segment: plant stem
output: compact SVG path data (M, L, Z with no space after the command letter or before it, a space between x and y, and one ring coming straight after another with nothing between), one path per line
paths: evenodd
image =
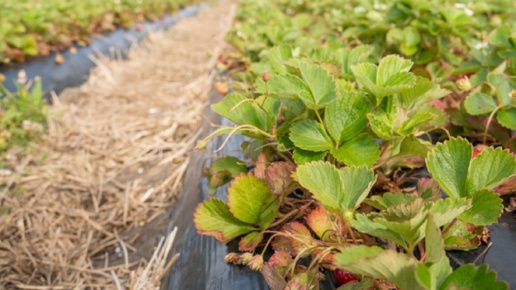
M451 223L447 226L445 230L442 232L441 237L444 237L450 230L457 221L457 218L456 218L454 219L453 219Z
M318 110L314 110L318 119L325 129L326 129L326 127L325 123L322 118Z
M499 105L492 111L488 118L484 132L483 141L483 145L486 145L486 142L488 130L491 122L494 117L495 113L500 109L504 107L503 105Z
M424 262L426 258L426 252L423 244L421 240L418 244L418 248L420 252L421 255L420 262Z

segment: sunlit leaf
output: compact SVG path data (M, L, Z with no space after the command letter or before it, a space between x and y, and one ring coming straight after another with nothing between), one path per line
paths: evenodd
M332 137L337 143L339 145L355 136L365 128L367 124L367 119L366 114L372 111L374 107L374 101L366 95L358 92L348 91L343 91L337 100L326 107L325 114L325 121L329 132Z
M233 216L225 202L219 199L213 198L205 201L199 205L194 214L194 222L199 234L202 234L212 236L222 243L226 243L241 235L245 234L254 230L252 226L237 219Z
M362 165L371 166L376 163L380 157L380 151L379 146L376 141L373 137L367 134L361 134L348 141L341 146L337 149L333 148L331 149L331 153L338 161L342 162L347 165L353 165L358 166Z
M278 211L276 199L269 190L266 184L261 180L251 175L241 175L233 180L229 189L228 190L228 205L231 212L236 218L246 223L254 225L260 225L261 229L265 229L275 217Z
M313 120L304 120L296 122L291 128L290 131L290 138L295 145L295 146L305 150L317 152L330 150L333 146L332 140L328 135L321 124Z
M497 194L489 190L481 190L472 194L471 208L463 213L458 217L463 221L468 222L477 225L489 225L497 222L500 215L502 214L503 208L502 200L500 198Z
M323 160L327 153L325 151L321 152L316 152L303 150L299 148L295 147L294 150L293 156L296 163L296 164L301 165L314 161L319 161Z
M346 209L355 209L365 199L376 179L372 170L364 166L358 167L353 166L342 168L339 170L331 164L326 162L313 162L298 167L297 171L294 174L294 178L304 187L309 190L320 203L328 209L340 214Z
M310 96L303 94L300 95L301 98L309 108L315 109L323 107L334 100L336 96L336 86L334 81L330 74L323 68L305 61L300 61L298 66L303 80L304 80L310 89Z
M472 264L466 264L457 269L441 284L439 289L443 290L452 289L461 289L482 290L486 289L499 290L504 290L509 288L505 282L497 280L497 276L496 272L488 271L488 267L486 264L476 267Z
M438 183L447 195L451 197L463 197L467 195L466 179L467 181L468 170L472 154L472 146L469 142L462 138L451 138L451 139L443 143L437 145L432 152L429 153L426 160L428 169L432 176Z
M263 82L258 82L257 92L261 94L268 95L271 97L284 100L298 100L302 91L307 92L309 89L305 83L298 77L294 75L288 74L282 75L275 75L270 77L270 79L267 83Z
M341 250L341 253L335 255L336 266L345 269L351 273L388 280L401 289L414 289L412 290L424 289L418 282L416 276L416 268L418 263L416 259L392 250L383 250L379 247L351 246Z
M484 150L471 161L470 169L467 180L467 190L472 193L482 189L493 189L498 185L502 183L511 177L516 175L516 157L507 150L503 150L502 148L493 148L491 147Z
M496 117L499 123L503 126L507 128L512 130L516 130L516 108L512 107L510 108L504 108L499 110Z

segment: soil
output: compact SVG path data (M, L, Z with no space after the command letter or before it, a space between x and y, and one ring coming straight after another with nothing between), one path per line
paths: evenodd
M181 181L189 165L190 155L200 133L201 114L208 103L208 94L214 79L217 56L224 46L224 35L230 27L235 7L232 1L223 1L216 5L204 6L196 17L183 20L168 31L151 34L146 41L129 53L128 61L96 59L97 68L93 70L87 82L80 87L64 91L59 97L54 96L48 133L43 140L31 146L31 152L21 156L12 150L3 160L13 173L0 177L0 204L5 212L0 218L0 289L157 289L164 274L166 251L171 245L155 248L166 233L170 211L181 188ZM148 264L151 257L162 257L154 266Z

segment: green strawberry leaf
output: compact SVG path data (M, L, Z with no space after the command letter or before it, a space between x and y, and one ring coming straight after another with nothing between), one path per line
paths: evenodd
M342 249L340 253L334 255L336 266L347 269L347 267L340 266L342 265L356 263L356 261L365 258L369 258L374 257L379 254L383 252L383 249L377 246L370 247L363 245L359 245L357 246L352 246Z
M516 82L512 79L503 74L499 74L494 72L487 75L488 81L492 86L496 87L496 94L499 104L501 105L510 106L513 101L512 93L516 88Z
M379 99L381 95L380 89L377 85L377 66L371 63L363 62L350 67L352 71L357 80L366 90L374 95Z
M428 170L434 179L435 179L446 194L451 197L463 197L468 195L466 183L472 152L472 146L467 140L460 138L453 138L443 143L436 145L433 151L428 154L426 161Z
M216 198L212 198L205 201L198 206L194 214L194 222L199 234L209 235L215 237L220 242L224 244L236 238L237 237L255 230L254 227L235 218L231 213L228 207L224 201Z
M373 170L365 166L350 166L339 169L340 179L342 186L344 195L344 199L341 205L343 208L356 209L365 199L376 181L376 177Z
M298 77L294 75L288 74L278 75L271 76L269 82L257 82L257 92L261 94L267 95L267 93L270 97L285 100L295 100L299 99L299 95L303 92L307 92L309 89L305 83Z
M347 141L338 149L334 148L331 149L331 153L338 161L342 162L347 165L354 165L358 166L362 165L371 166L376 163L380 157L380 151L379 146L376 142L375 138L367 134L360 134L352 139Z
M512 107L508 108L504 108L500 109L497 113L496 118L500 124L506 128L513 130L516 130L516 108Z
M417 264L415 273L417 282L425 288L423 289L435 289L435 287L432 280L432 273L431 273L429 268L424 264L420 263L421 264Z
M409 85L411 86L415 84L415 77L409 73L408 73L413 64L410 60L405 59L397 55L388 55L381 60L378 66L377 79L377 84L384 87L386 86L403 85ZM401 80L406 79L405 82Z
M490 35L489 42L493 45L497 47L510 49L514 47L510 40L511 32L511 28L507 25L505 25L497 29Z
M478 237L482 234L482 227L473 229L465 222L458 219L450 228L448 232L443 236L446 250L470 250L478 248L480 242Z
M392 125L392 121L388 118L388 115L384 112L377 111L376 113L371 113L367 114L367 118L368 118L371 129L378 137L384 140L391 140L392 138L391 128L393 124Z
M467 210L458 217L465 222L471 223L475 225L489 225L497 222L503 210L503 204L501 198L497 194L490 190L485 189L473 193L471 200L471 208Z
M306 106L312 109L318 109L324 107L335 99L336 95L336 86L334 81L330 74L323 68L305 61L300 61L298 65L302 79L305 81L310 90L309 92L300 94L301 99L305 102Z
M395 131L401 124L401 122L407 120L406 112L401 108L399 103L398 98L392 97L387 97L382 100L374 113L370 113L367 115L372 131L379 137L384 140L390 140L396 137Z
M265 229L276 216L278 209L278 202L269 190L265 182L252 175L242 175L235 178L232 182L228 190L228 205L231 212L237 219L243 222L254 225L260 225L261 229Z
M351 67L359 63L364 62L373 51L373 47L369 45L362 45L356 47L351 50L347 48L338 49L335 53L337 61L339 62L343 70L342 75L347 79L353 78L353 74L351 70Z
M425 236L425 225L428 211L423 200L419 198L408 204L401 204L387 208L379 214L373 215L369 218L364 215L357 215L356 220L352 220L350 224L356 229L361 232L374 236L391 240L403 247L408 252L412 251L414 246Z
M505 290L509 288L505 282L497 280L497 276L496 272L488 272L488 267L486 263L477 267L473 264L466 264L455 270L452 274L448 276L440 286L439 289L443 290L452 289L461 289L482 290L486 289L499 290Z
M263 234L257 231L253 231L244 236L239 242L239 250L243 252L246 251L250 252L254 251L256 247L260 244L263 239Z
M379 247L352 246L340 250L342 252L335 255L335 262L336 266L355 274L384 279L389 281L401 289L414 289L412 290L424 289L418 282L416 276L416 269L418 262L415 258L397 252L392 250L383 250Z
M400 204L405 204L413 202L417 197L414 195L410 195L400 192L393 193L387 192L381 196L377 195L373 196L365 201L368 204L379 210L384 210L389 207L396 206Z
M220 102L211 106L212 110L220 115L240 125L246 124L251 125L265 131L269 130L273 121L264 110L257 105L254 100L248 99L241 95L236 93L226 95L223 100Z
M309 163L313 161L319 161L323 160L327 153L328 152L322 151L324 152L318 152L308 151L295 147L294 150L293 154L294 160L298 165L302 165L306 163Z
M445 89L440 88L437 84L431 82L429 79L417 76L415 85L401 93L401 103L404 109L411 110L417 108L425 103L442 98L450 93L450 91Z
M366 197L376 180L376 178L373 171L364 166L358 167L353 166L342 168L339 170L332 164L325 162L313 162L298 167L293 176L303 187L309 190L313 194L315 199L321 203L327 209L337 213L342 214L344 209L356 209Z
M398 154L401 155L418 155L416 156L426 157L428 152L434 146L430 142L420 139L413 135L409 135L411 136L403 137L403 139L400 145Z
M303 187L307 189L313 194L315 199L327 209L338 213L341 205L344 199L342 186L340 179L339 171L331 164L327 162L313 162L302 165L298 167L296 172L293 175L294 179L300 183Z
M434 221L432 213L429 213L428 216L425 233L425 242L426 258L425 262L430 263L436 263L440 261L444 256L445 258L444 243L439 228Z
M403 136L405 136L413 134L417 127L421 125L421 124L425 124L436 117L433 113L427 112L420 112L422 113L417 113L409 117L409 119L402 124L400 128L398 128L397 133L398 133Z
M378 103L383 97L402 92L413 87L416 83L416 77L411 73L409 71L413 64L410 60L403 59L402 57L395 55L388 55L381 60L378 66L368 63L361 63L356 65L351 68L358 82L368 91L376 96Z
M440 199L430 205L430 211L432 214L434 223L439 227L443 226L450 223L454 219L467 210L471 207L470 202L465 198L449 198L445 199Z
M333 146L332 140L328 135L321 124L313 120L303 120L295 123L290 129L290 138L295 145L295 146L305 150L317 152L325 151L330 150Z
M502 183L511 177L516 175L516 157L507 150L503 150L502 148L493 148L491 147L484 150L471 161L470 168L467 180L467 190L471 193L483 189L493 189L498 185Z
M274 72L283 74L287 72L287 69L283 62L291 58L292 58L292 49L289 45L283 44L278 46L277 46L270 49L267 56L270 64L274 71Z
M366 95L362 93L350 91L342 91L338 99L326 107L325 112L325 121L330 135L337 143L339 145L355 136L367 126L367 113L371 112L374 108L374 101L372 100Z
M472 115L481 115L489 113L494 110L497 106L497 104L492 97L484 93L478 92L469 94L464 101L464 106L467 112Z
M209 192L213 194L216 190L216 188L230 181L234 177L242 173L247 173L249 169L247 167L244 162L237 158L230 156L220 158L213 162L209 168L207 172L208 183L209 187Z
M363 233L373 236L392 241L396 243L404 248L408 248L407 244L401 235L389 229L389 227L381 223L378 223L377 220L373 220L369 219L366 215L362 214L355 215L355 219L350 222L350 225L355 229Z
M444 254L441 259L437 262L433 263L418 263L416 271L417 281L429 290L434 290L438 289L439 285L451 274L453 270L449 264L449 260Z

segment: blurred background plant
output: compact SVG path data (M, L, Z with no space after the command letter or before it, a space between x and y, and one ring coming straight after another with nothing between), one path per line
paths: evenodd
M76 0L0 0L0 63L19 62L24 62L27 57L40 56L46 56L52 51L58 51L70 47L74 44L87 45L90 41L90 34L114 30L118 27L131 28L135 23L147 20L157 20L167 13L172 13L184 5L193 2L188 0L90 0L86 1Z
M4 155L8 149L15 147L26 147L29 143L29 141L40 136L44 132L47 121L47 102L43 98L44 93L41 86L41 81L38 76L33 80L27 80L25 70L19 72L16 84L17 89L16 92L10 92L0 83L0 98L1 102L0 111L0 155Z

